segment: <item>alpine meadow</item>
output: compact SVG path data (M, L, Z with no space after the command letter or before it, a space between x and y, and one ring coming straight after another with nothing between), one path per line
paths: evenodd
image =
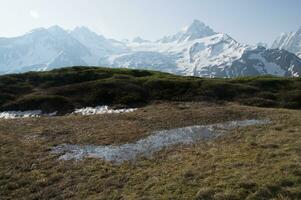
M2 0L0 12L0 200L19 199L34 200L41 199L149 200L301 200L301 25L298 21L301 17L301 2L297 0L278 1L266 0L241 1L237 0L152 0L94 0L86 1L76 0L52 1L30 0Z

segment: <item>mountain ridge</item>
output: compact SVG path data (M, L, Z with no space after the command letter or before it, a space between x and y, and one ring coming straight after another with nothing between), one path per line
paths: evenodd
M33 70L41 71L68 66L80 65L89 66L103 66L155 70L188 76L213 77L231 77L269 74L277 76L301 76L301 59L294 57L289 51L274 49L270 49L242 44L237 41L230 36L224 33L218 33L205 24L195 19L190 25L173 35L164 37L156 41L148 41L138 37L131 41L123 42L106 38L90 30L86 27L77 27L69 32L58 26L36 29L22 36L14 38L0 38L0 72L8 73L23 72ZM271 56L274 54L279 56L277 57Z
M283 49L295 54L300 58L301 58L301 25L298 30L294 32L283 33L273 42L272 47L272 48L277 49L275 48Z

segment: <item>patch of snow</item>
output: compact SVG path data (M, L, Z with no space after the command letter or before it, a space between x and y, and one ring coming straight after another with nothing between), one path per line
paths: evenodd
M128 113L133 112L137 110L136 108L124 109L111 109L107 106L98 106L94 108L93 107L89 107L78 109L77 109L71 114L84 115L89 115L106 114L113 114Z
M77 109L73 112L70 114L81 115L88 115L107 114L115 114L128 113L133 112L137 110L137 108L121 109L112 109L107 106L98 106L94 108L93 107L89 107L78 109ZM50 117L52 116L56 116L58 112L48 113L44 113L40 110L30 110L28 111L10 111L0 112L0 119L7 119L26 118L36 118L46 116Z
M134 160L140 156L150 157L153 153L168 147L182 144L186 145L196 143L197 141L204 140L204 141L216 138L226 133L232 129L254 125L262 125L271 123L270 120L245 120L241 121L232 121L224 123L199 126L192 126L168 130L156 131L151 135L134 143L129 143L116 146L111 145L107 146L98 146L88 145L84 146L65 144L57 146L52 149L52 153L59 154L63 154L58 158L61 160L80 160L86 158L95 158L118 163Z
M54 116L58 113L56 112L45 114L40 110L31 110L29 111L9 111L1 112L0 115L0 119L8 119L25 118L37 118L43 116Z
M295 67L295 65L294 64L290 66L288 70L292 75L294 77L299 77L300 76L297 71L296 73L294 69Z

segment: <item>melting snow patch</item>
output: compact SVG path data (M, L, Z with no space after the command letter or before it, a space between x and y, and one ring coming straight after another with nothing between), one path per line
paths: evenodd
M43 116L53 116L57 114L57 112L46 114L42 114L44 113L40 110L32 110L28 111L11 111L1 112L0 115L0 119L7 119L24 118L35 118Z
M90 107L78 109L77 109L71 114L88 115L106 114L113 114L113 113L117 114L122 113L126 113L133 112L137 110L136 108L124 109L111 109L107 106L99 106L94 108Z
M107 106L97 106L99 107L91 108L93 107L89 107L78 109L77 109L72 113L70 114L83 115L88 115L107 114L116 114L133 112L137 110L136 108L124 109L111 109ZM57 114L57 112L50 113L46 114L44 113L40 110L30 110L28 111L10 111L0 112L0 119L7 119L26 118L36 118L44 116L56 116Z
M52 153L58 154L62 154L59 159L64 160L80 160L86 158L96 158L114 162L119 163L126 161L134 160L140 156L150 157L153 153L161 150L164 148L175 145L186 144L192 144L200 140L208 140L213 139L223 134L232 129L254 125L261 125L270 123L270 120L246 120L242 121L234 121L223 123L210 125L198 126L193 126L181 128L153 132L153 134L134 143L129 143L117 146L110 145L108 146L98 146L88 145L84 146L65 144L57 146L52 149Z

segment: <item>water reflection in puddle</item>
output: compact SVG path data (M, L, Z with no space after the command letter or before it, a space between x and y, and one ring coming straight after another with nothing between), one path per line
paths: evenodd
M271 122L268 120L244 120L242 121L232 121L224 123L208 125L198 126L193 126L181 128L159 131L154 132L149 136L134 143L129 143L117 146L110 145L108 146L98 146L88 145L84 146L76 145L64 144L57 146L53 148L52 152L58 154L62 154L59 159L64 160L79 160L85 158L97 158L109 161L120 163L127 161L136 159L138 156L142 156L149 157L155 152L159 151L167 147L182 144L192 144L200 140L208 140L213 139L223 134L232 129L254 125L263 125Z

